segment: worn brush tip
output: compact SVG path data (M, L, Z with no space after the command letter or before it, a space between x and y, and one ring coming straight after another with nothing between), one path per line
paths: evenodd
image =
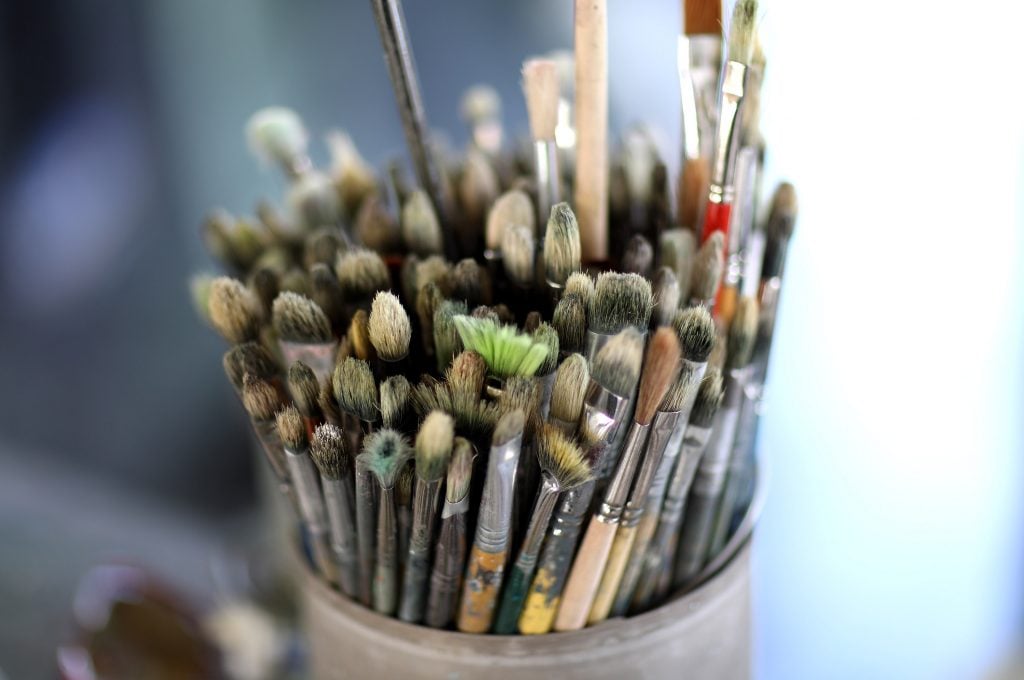
M238 390L242 389L245 374L250 374L257 378L266 380L272 378L278 371L278 367L273 357L259 342L246 342L234 346L224 354L222 362L225 372L233 386Z
M448 467L446 481L446 502L451 503L457 503L465 498L469 492L473 463L473 448L469 441L462 437L455 437L453 447L452 456Z
M278 338L284 341L300 343L326 343L332 339L330 321L319 306L307 297L291 292L282 292L274 300L272 310L272 323Z
M289 391L298 410L304 417L315 418L319 410L318 401L320 387L317 379L311 368L301 361L296 361L289 367L287 378Z
M650 284L644 277L634 273L602 272L598 277L595 287L595 292L588 310L588 321L590 329L596 333L607 334L616 333L627 327L647 328L653 305L653 295Z
M277 431L283 443L287 449L297 452L303 451L307 446L307 438L305 424L298 410L292 406L287 406L276 414Z
M526 417L523 411L519 409L514 409L503 414L495 427L492 439L492 446L499 446L503 445L517 437L522 436L526 421Z
M707 360L715 344L716 330L712 316L705 307L699 306L678 311L674 316L671 323L678 335L681 343L683 357L694 362L703 362Z
M733 10L728 40L728 56L729 60L745 64L750 64L755 41L754 37L758 6L758 0L737 0Z
M416 190L407 199L401 213L401 227L403 239L410 250L420 256L426 256L434 254L441 254L443 250L443 239L439 220L428 195L422 190Z
M420 479L430 482L441 478L447 469L452 450L454 438L454 421L451 416L444 412L435 410L429 413L422 423L416 437L415 448L416 474Z
M398 432L389 428L383 428L365 437L363 445L363 451L359 456L359 462L376 477L381 487L385 489L393 488L402 469L412 456L412 451L406 439Z
M576 423L581 413L586 392L586 388L590 378L590 372L585 358L580 354L575 353L568 356L557 369L551 395L550 414L552 418L571 423Z
M276 388L267 381L251 374L246 374L243 380L242 395L243 405L253 420L263 422L272 420L282 405L280 396Z
M210 286L208 304L210 322L226 341L232 344L238 344L258 338L262 319L262 306L256 295L241 282L229 277L218 277L211 282Z
M368 363L353 357L348 357L336 366L333 375L333 385L334 395L341 410L355 416L360 420L368 422L376 422L378 418L378 402L379 398L376 383Z
M557 65L554 61L547 59L532 59L524 62L522 70L522 84L527 106L530 128L534 140L554 140L557 123L557 113L559 93L559 82Z
M545 425L540 437L537 455L540 467L554 478L561 491L572 489L592 479L591 468L577 443L555 426Z
M552 207L545 234L543 248L546 281L563 287L570 275L581 268L581 248L578 222L569 204L562 201Z
M267 107L259 110L250 117L246 125L246 135L252 152L266 162L274 162L290 165L295 157L305 154L308 143L308 135L300 117L294 110L284 107Z
M690 417L690 424L706 428L711 426L713 418L721 403L723 396L723 383L721 374L716 370L711 370L705 375L700 384Z
M619 396L628 396L634 393L639 376L643 355L644 336L635 328L629 327L615 335L599 350L593 361L591 368L591 378L606 389Z
M382 422L385 427L397 429L402 425L408 411L411 389L409 381L403 376L395 375L386 379L380 386L380 395Z
M645 363L638 393L635 417L636 421L642 425L649 424L665 395L677 377L680 361L680 345L678 337L673 329L666 327L659 327L652 336L646 355Z
M581 352L584 346L586 326L586 315L585 304L582 297L577 294L568 294L563 296L556 306L552 318L552 325L558 334L561 350L568 352Z
M487 365L482 355L472 350L465 350L455 357L448 370L446 379L452 390L457 393L479 396L485 383L487 371Z
M739 301L736 311L729 328L727 348L727 368L732 369L742 368L747 365L750 361L757 330L758 316L758 304L756 299L752 297L742 297Z
M716 295L724 266L724 257L723 253L724 241L724 234L720 231L715 231L705 240L698 253L694 263L691 282L691 297L703 300L713 299Z
M341 428L329 423L324 423L316 427L310 446L310 456L324 478L334 480L346 478L351 470L351 459L346 450L345 436Z
M373 345L370 338L369 323L370 319L369 314L365 309L359 309L352 316L346 336L350 344L352 352L355 357L366 361L370 360L374 353Z
M506 274L513 282L522 287L531 287L535 280L535 237L528 227L521 225L510 225L503 231L502 248L503 262Z
M487 249L497 251L501 249L505 230L512 225L520 225L526 227L532 235L536 230L535 218L533 204L529 197L523 190L513 189L501 195L493 204L488 214L485 230L485 244Z
M335 269L339 285L346 300L357 300L370 297L375 291L386 290L390 288L390 276L386 265L379 254L371 250L360 248L351 248L338 255Z
M373 300L368 322L369 340L384 361L397 361L404 358L408 353L412 332L409 316L397 296L389 292L379 292Z
M568 278L565 285L564 295L569 295L574 294L579 295L584 304L585 308L589 306L594 295L595 291L594 279L587 274L579 271L571 274Z

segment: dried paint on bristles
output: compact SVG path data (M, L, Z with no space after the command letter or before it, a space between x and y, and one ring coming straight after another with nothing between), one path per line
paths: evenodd
M376 292L380 290L388 290L391 286L389 273L386 265L380 255L374 251L362 248L351 248L338 256L335 269L339 285L346 301L353 302L369 298Z
M382 420L383 426L398 430L406 419L410 404L411 386L407 379L399 374L386 379L380 386L380 396Z
M474 458L473 448L469 441L461 437L455 437L452 454L447 472L445 497L447 502L451 504L457 503L463 500L469 492Z
M622 397L627 397L634 394L639 377L643 356L644 336L635 328L629 327L615 335L599 350L593 361L591 368L591 378L607 390Z
M452 362L446 374L446 379L453 391L479 396L486 380L487 368L486 360L477 352L472 350L467 350L460 353Z
M543 255L545 267L545 275L548 282L563 287L571 274L579 270L581 265L581 248L578 222L570 206L565 201L552 206L546 230L543 247Z
M492 446L500 446L505 444L517 437L522 437L526 419L524 412L517 409L504 413L498 421L493 433L492 442Z
M262 307L256 295L238 280L228 277L219 277L211 281L208 304L210 322L226 341L232 344L238 344L257 339L259 335L262 318Z
M711 426L715 414L720 406L723 396L723 383L721 374L715 369L707 373L701 381L691 413L689 423L695 426L707 428Z
M715 231L708 238L701 247L695 259L692 272L690 291L691 298L702 300L712 300L716 296L724 266L724 257L723 253L724 241L724 234L720 231Z
M736 311L729 328L727 350L727 368L732 369L742 368L750 362L752 352L756 336L759 310L757 300L752 297L741 297L738 303Z
M580 354L575 353L568 356L557 369L551 395L550 416L555 419L570 423L577 423L581 413L588 383L590 379L590 372L585 358Z
M555 62L547 59L532 59L524 62L522 70L522 85L526 101L531 133L534 140L554 140L557 123L557 114L559 94L558 70Z
M224 354L222 362L225 372L233 386L238 390L242 389L245 374L251 374L255 377L267 380L275 376L278 372L278 366L271 354L259 342L246 342L234 346Z
M262 422L271 421L282 406L281 398L276 388L269 382L251 374L246 374L243 379L242 395L243 405L253 420Z
M280 340L299 343L326 343L332 339L330 321L318 305L310 299L292 292L283 292L273 301L272 321L275 332Z
M288 406L276 413L276 420L277 430L282 442L289 451L300 452L307 448L307 438L305 425L301 416L296 408L292 406Z
M538 442L537 456L540 467L554 478L560 491L570 490L592 479L591 468L577 443L553 425L545 425Z
M376 422L378 418L378 403L379 399L375 380L367 362L349 356L342 362L336 365L333 375L333 385L334 395L341 410L355 416L360 420L367 422Z
M393 488L399 473L412 456L412 450L405 438L395 430L388 428L383 428L365 437L363 444L363 451L356 460L375 476L383 489Z
M653 335L649 344L637 396L635 418L641 425L649 424L666 393L678 375L681 351L678 336L672 328L660 327Z
M754 36L758 6L757 0L737 0L733 9L731 24L729 28L728 45L728 60L744 64L750 64L754 45Z
M383 361L397 361L403 359L408 353L412 335L411 324L407 313L397 296L389 292L379 292L373 300L368 324L369 339Z
M300 361L296 361L289 367L287 379L289 391L297 409L306 418L315 419L320 416L320 410L318 404L320 386L315 375L309 366Z
M700 363L707 360L715 344L716 332L715 325L711 315L705 307L700 306L677 311L672 320L672 324L681 342L682 352L683 357L691 361Z
M485 230L485 245L487 249L494 251L501 251L504 233L510 226L517 225L526 227L532 234L536 232L536 220L532 202L526 193L516 188L503 194L494 202L488 214Z
M508 225L503 234L502 246L503 263L506 274L513 282L522 287L531 287L535 279L535 239L529 228L521 225Z
M552 325L558 333L561 350L568 352L581 352L584 346L586 326L586 312L583 298L577 294L568 294L563 296L556 306L552 318Z
M454 419L449 415L440 411L431 411L423 421L416 436L415 449L416 475L421 479L428 482L440 479L446 472L451 455L454 441Z
M653 306L653 295L649 282L640 275L633 273L603 272L598 276L593 297L587 313L589 329L596 333L605 334L617 333L629 326L642 329L647 328Z
M327 423L317 426L310 444L310 454L322 477L329 480L347 479L351 469L352 461L345 449L345 436L340 427Z
M422 190L415 190L406 200L401 213L401 226L403 238L408 248L414 253L421 257L443 253L443 244L441 227L436 213L428 195Z

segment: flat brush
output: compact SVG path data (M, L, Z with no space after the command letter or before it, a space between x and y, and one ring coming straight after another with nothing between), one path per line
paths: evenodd
M443 482L451 458L454 441L454 420L445 413L434 411L425 418L416 437L415 448L416 467L412 525L401 596L401 603L398 614L399 618L410 623L417 623L422 620L426 606L431 550L434 544L434 531Z
M635 542L638 525L646 507L648 494L664 452L664 446L647 448L653 420L669 389L677 380L681 358L680 340L674 330L662 326L652 337L638 394L635 421L627 440L615 474L605 494L605 500L592 524L599 537L591 545L599 545L600 534L609 527L614 537L587 621L591 625L607 619ZM581 551L588 545L585 537Z
M738 0L734 7L728 38L728 57L722 74L713 160L711 170L707 204L705 209L701 240L705 240L716 231L728 234L733 193L733 175L738 135L738 121L745 88L746 74L752 55L754 39L754 30L758 5L757 0Z
M289 366L297 361L301 361L311 368L319 381L329 379L333 368L337 347L337 343L332 334L330 321L317 304L306 297L289 292L283 292L273 302L272 321L282 356Z
M266 458L278 482L280 491L298 507L294 489L292 485L283 447L275 422L276 414L283 406L280 394L276 388L267 381L247 373L243 378L242 397L243 404L250 417L251 423L263 450Z
M581 262L580 233L576 217L567 203L558 203L551 208L543 243L543 257L545 273L545 280L554 300L558 301L571 274L580 270Z
M425 189L434 207L445 216L444 223L449 224L453 207L440 171L429 147L428 132L413 55L407 34L402 6L400 0L373 0L374 13L379 32L407 143L419 185ZM453 234L449 229L445 233L445 249L449 259L456 260L456 247Z
M424 620L427 625L436 628L445 628L454 620L467 550L467 516L470 511L470 492L474 453L469 441L461 437L455 437L452 454L447 473L444 502L442 509L430 582L429 596Z
M542 472L540 485L527 530L516 559L510 572L495 622L493 632L497 634L512 634L516 631L518 619L533 576L542 542L545 536L556 503L561 493L580 486L592 478L590 467L577 445L557 428L547 424L538 440L537 457Z
M352 460L345 448L345 438L340 428L330 424L321 424L316 428L310 444L310 455L320 474L320 480L330 533L331 545L337 563L338 583L343 593L353 598L357 596L359 584L359 565L354 514L355 501L352 485Z
M646 331L653 306L653 294L649 282L637 274L627 274L612 272L603 272L598 276L593 296L588 307L587 316L588 325L585 342L585 356L591 361L612 336L629 327Z
M469 555L457 625L460 631L468 633L485 633L491 628L509 549L514 478L522 446L525 417L524 412L516 410L505 414L498 423L493 436L473 547Z
M582 355L574 353L567 356L557 368L551 396L548 422L567 436L574 436L577 426L583 407L583 403L590 377L589 368Z
M536 182L536 213L539 221L545 219L554 205L561 200L560 177L558 166L558 151L555 140L558 112L559 87L557 67L554 61L543 59L532 59L525 62L522 69L522 84L529 116L530 131L534 142L534 174Z
M377 485L376 549L374 559L372 594L373 607L377 612L387 615L394 615L398 604L398 545L397 512L395 497L395 485L399 475L412 455L406 440L394 430L382 429L367 437L359 461L375 480Z
M412 336L411 322L405 309L397 297L389 292L380 292L374 298L368 320L369 339L380 361L380 375L384 377L402 374L409 369L407 360Z
M250 147L254 154L266 162L276 163L288 178L294 180L312 168L312 164L307 153L308 135L300 118L294 110L283 107L268 107L258 111L250 117L246 125L246 134Z
M284 446L285 457L298 502L299 511L317 571L331 584L337 584L339 576L329 536L327 515L316 468L310 456L305 426L299 413L294 407L289 406L279 411L276 417L277 429Z
M211 281L208 306L210 321L219 334L229 343L235 345L258 339L262 320L262 307L256 295L238 280L227 277L219 277Z
M578 353L584 351L584 346L587 322L586 317L586 307L583 298L577 294L566 294L555 306L551 324L558 334L560 350L564 353Z

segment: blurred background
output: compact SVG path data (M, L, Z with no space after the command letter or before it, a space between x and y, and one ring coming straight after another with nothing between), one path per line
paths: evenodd
M796 185L801 201L770 373L770 411L761 430L772 486L755 547L756 674L762 678L1024 678L1019 656L1024 633L1024 319L1023 315L1024 113L1010 51L1021 9L983 1L964 14L922 2L860 2L856 9L805 0L764 1L766 188L785 178ZM217 591L216 561L246 545L254 528L255 478L247 447L247 422L221 369L222 342L194 314L186 287L189 274L213 267L200 242L197 225L214 205L245 214L264 196L279 202L284 183L249 155L242 130L250 113L271 103L294 107L318 139L331 128L345 128L374 165L405 154L401 130L368 2L237 0L9 0L0 6L0 613L0 677L53 677L55 646L67 638L73 588L91 565L118 559L144 565L202 603ZM445 0L405 6L430 122L461 148L467 136L456 105L467 86L488 81L503 95L505 128L517 135L527 129L518 71L525 56L572 46L572 3L531 0L509 3ZM678 167L679 118L674 56L679 2L610 3L611 124L614 131L642 119L654 126L673 175ZM313 160L326 161L324 145L316 144Z

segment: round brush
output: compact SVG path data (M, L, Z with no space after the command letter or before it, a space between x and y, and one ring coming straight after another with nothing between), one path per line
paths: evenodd
M272 311L272 322L281 353L288 366L299 360L310 367L319 381L327 380L331 374L337 349L337 343L332 334L330 321L317 304L304 296L289 292L282 292L274 301Z
M465 562L467 550L467 518L471 510L469 502L474 456L473 448L469 441L461 437L455 437L452 454L448 468L445 486L445 495L430 581L429 594L424 623L435 628L445 628L454 620L461 583L463 566Z
M359 580L359 566L354 513L355 501L352 485L352 460L345 448L345 439L339 427L323 423L317 427L310 443L310 456L319 471L330 534L331 544L337 564L338 582L342 592L353 598L357 596Z

